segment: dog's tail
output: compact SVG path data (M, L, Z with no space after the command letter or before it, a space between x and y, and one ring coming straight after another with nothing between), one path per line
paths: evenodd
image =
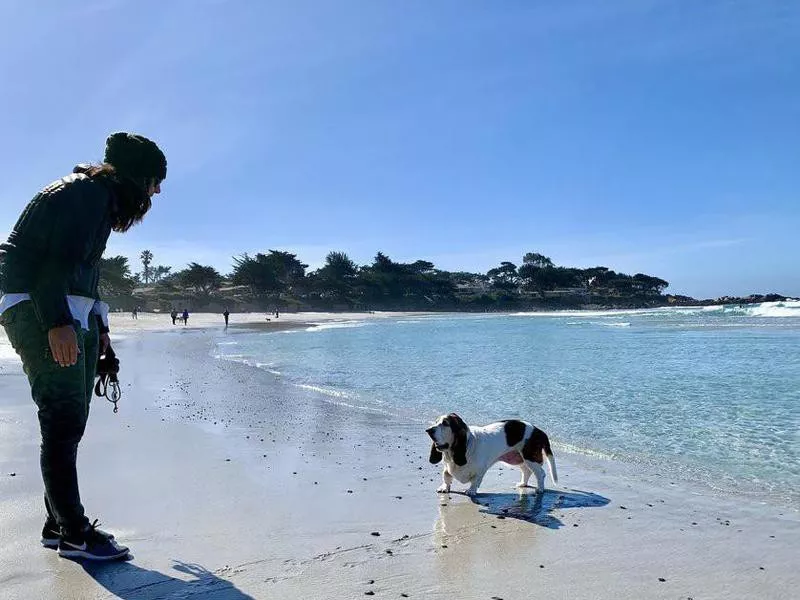
M548 465L551 477L554 483L558 483L558 477L555 459L553 454L549 440L546 434L544 434L543 459L545 459Z

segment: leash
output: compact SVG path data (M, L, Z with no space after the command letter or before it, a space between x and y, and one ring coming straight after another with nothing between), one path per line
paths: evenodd
M103 397L114 405L113 412L118 413L118 403L122 396L122 392L120 387L118 378L119 368L119 360L112 349L109 345L104 354L99 357L97 367L97 373L98 379L94 388L94 393L99 397Z

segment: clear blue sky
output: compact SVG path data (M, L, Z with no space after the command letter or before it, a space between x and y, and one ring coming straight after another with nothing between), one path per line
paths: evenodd
M443 269L485 271L506 259L519 263L525 251L541 252L563 266L608 266L621 272L654 274L672 282L669 291L702 297L772 291L800 297L800 3L787 0L444 1L240 1L4 0L0 32L0 159L5 175L0 182L0 235L6 236L24 205L42 185L70 171L74 163L101 159L105 136L113 130L131 130L154 138L168 154L169 176L146 221L126 235L112 235L106 255L124 253L136 261L141 248L152 249L156 263L180 268L190 261L211 264L227 274L234 254L286 248L316 268L329 250L343 250L362 265L381 250L400 262L427 258Z

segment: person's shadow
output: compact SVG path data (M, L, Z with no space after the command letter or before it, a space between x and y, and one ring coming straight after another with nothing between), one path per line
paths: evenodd
M563 526L563 522L551 513L558 510L607 506L611 500L595 493L578 490L564 489L562 490L546 490L542 493L538 493L534 490L522 490L518 493L479 493L470 498L473 502L482 506L480 512L495 515L499 517L510 518L521 520L552 529L558 529Z
M99 563L91 561L80 561L83 568L95 581L115 596L124 600L158 600L172 598L184 598L201 597L205 600L256 600L235 587L231 582L221 578L199 565L176 560L173 567L176 571L193 576L195 579L188 581L169 576L160 572L140 567L129 561Z

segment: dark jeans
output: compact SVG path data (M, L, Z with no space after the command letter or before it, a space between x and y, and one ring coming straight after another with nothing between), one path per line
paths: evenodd
M45 489L45 505L48 515L56 520L63 533L81 532L88 523L80 498L76 466L78 446L86 426L95 378L98 354L98 333L95 318L90 318L90 331L82 330L78 322L74 323L78 341L79 353L77 363L70 367L61 367L53 360L49 347L47 333L36 319L32 302L25 301L5 311L0 318L11 344L22 359L24 370L29 380L33 399L37 406L42 439L40 460Z

